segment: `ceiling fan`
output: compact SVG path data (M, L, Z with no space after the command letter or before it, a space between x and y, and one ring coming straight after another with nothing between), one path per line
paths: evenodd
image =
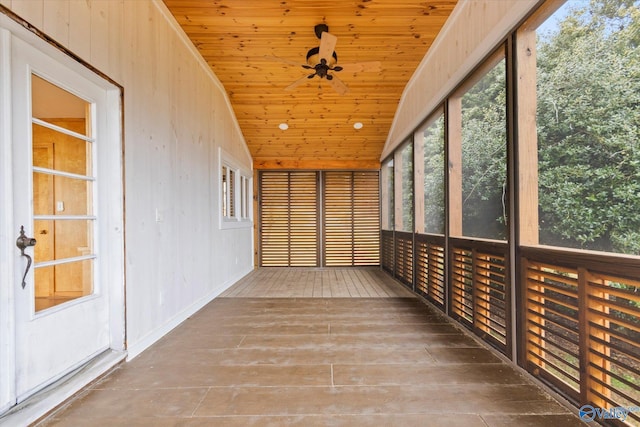
M321 79L326 79L329 83L339 94L343 95L348 92L348 88L343 81L334 74L341 71L354 72L379 72L381 69L379 61L364 62L348 64L337 65L338 59L335 49L337 41L337 37L328 32L328 26L325 24L319 24L314 27L317 38L320 39L320 45L309 50L306 56L306 64L300 64L296 62L273 56L267 58L293 65L300 66L304 69L314 71L310 74L302 77L284 89L290 91L303 84L307 79L311 79L317 76Z

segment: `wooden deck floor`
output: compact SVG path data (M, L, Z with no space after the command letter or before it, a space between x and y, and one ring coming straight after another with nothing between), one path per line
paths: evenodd
M388 276L378 268L283 268L272 267L256 269L221 295L222 297L281 298L378 298L401 297L414 297L411 292L394 282L389 280Z
M389 426L504 427L519 426L572 427L586 424L517 369L502 360L436 310L421 301L388 276L368 269L342 270L263 269L248 276L130 362L124 364L85 391L41 424L48 426L231 426L370 427ZM348 289L336 289L340 283Z

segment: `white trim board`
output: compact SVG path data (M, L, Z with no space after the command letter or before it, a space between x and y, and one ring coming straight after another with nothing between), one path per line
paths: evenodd
M128 350L127 361L130 361L136 357L187 319L193 315L225 291L234 284L251 272L254 268L250 268L233 279L229 280L186 308L176 315L163 325L144 337L138 340L136 344L128 346Z

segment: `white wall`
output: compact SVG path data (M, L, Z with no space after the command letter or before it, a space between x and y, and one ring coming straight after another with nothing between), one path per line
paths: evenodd
M382 161L418 127L444 98L495 48L524 17L538 4L539 0L459 0L451 16L443 28L407 85L403 93L381 156Z
M232 156L235 162L248 171L252 170L251 158L226 95L220 83L202 61L160 0L0 0L2 4L124 87L126 280L127 341L131 358L137 354L252 269L253 265L252 228L219 229L219 147Z

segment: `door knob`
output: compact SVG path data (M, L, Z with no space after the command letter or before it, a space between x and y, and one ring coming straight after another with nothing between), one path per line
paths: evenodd
M32 263L32 259L31 256L25 253L25 249L31 246L35 246L37 242L35 238L30 238L26 236L23 225L20 229L20 234L16 241L16 245L21 251L21 255L27 258L27 266L24 273L22 281L22 288L24 289L26 285L26 277Z

